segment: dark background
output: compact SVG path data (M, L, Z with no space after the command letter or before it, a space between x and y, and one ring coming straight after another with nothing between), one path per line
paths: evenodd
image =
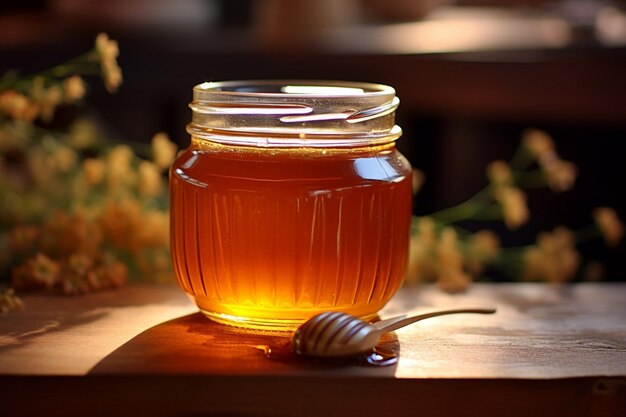
M192 86L204 81L264 78L303 78L360 80L394 85L401 100L398 123L406 132L398 145L414 166L425 172L428 181L415 199L415 214L425 214L462 201L485 185L484 166L493 159L509 159L518 143L522 130L539 127L554 136L560 156L579 165L579 176L575 190L556 195L544 189L529 192L531 221L513 234L496 223L488 225L499 232L508 246L531 243L537 231L551 229L559 223L578 230L591 222L591 210L598 206L613 206L623 220L626 216L626 174L624 144L626 140L626 20L623 2L573 0L554 2L513 0L491 1L338 1L260 0L256 1L160 0L97 1L93 0L44 0L40 1L4 1L0 6L0 73L13 68L26 73L46 68L91 49L95 35L103 30L119 42L124 82L118 93L110 96L98 82L91 82L85 109L103 122L114 138L147 142L156 131L165 131L182 147L189 142L184 127L190 117L189 104ZM411 51L412 38L396 40L409 48L401 53L369 41L369 37L333 38L333 29L356 24L368 33L390 24L437 21L435 13L446 7L474 13L468 18L490 25L502 19L554 17L569 27L568 36L557 45L530 41L521 44L505 24L502 33L490 36L512 40L494 47L487 43L431 50L428 36ZM607 262L609 280L626 280L625 244L610 252L598 241L581 246L584 256ZM454 21L447 26L443 35L462 40L471 36ZM519 31L522 38L534 29Z

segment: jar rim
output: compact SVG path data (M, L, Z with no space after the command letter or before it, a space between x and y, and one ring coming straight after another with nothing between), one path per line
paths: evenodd
M400 137L401 131L395 123L395 111L400 103L393 87L381 84L353 81L315 80L271 80L244 80L211 82L195 85L193 92L193 100L189 105L192 111L192 121L186 128L189 133L198 138L230 143L253 144L264 146L356 146L394 141Z
M281 97L297 99L335 98L347 98L352 97L357 98L381 96L395 96L396 92L394 88L388 85L366 82L331 80L308 80L302 79L270 80L253 79L247 80L204 82L194 86L194 99L201 99L208 94L217 94L227 96L258 97L276 98Z

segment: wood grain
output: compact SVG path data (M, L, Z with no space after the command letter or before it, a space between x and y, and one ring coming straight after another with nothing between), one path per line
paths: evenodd
M494 315L461 315L433 318L399 330L386 341L391 349L399 351L399 365L392 371L396 378L553 378L595 376L626 376L626 284L590 284L555 287L539 284L476 284L464 295L448 295L432 287L404 287L381 313L382 319L404 313L416 313L450 307L495 306L499 311ZM218 325L201 316L177 286L131 286L121 290L75 298L40 296L25 297L26 309L0 318L0 374L55 375L84 375L92 369L95 373L234 374L270 374L316 372L309 364L268 361L257 345L280 347L288 344L288 335L280 333L262 333ZM341 366L323 370L333 374L389 375L389 370Z
M161 286L138 286L127 286L118 290L73 297L37 295L23 296L25 306L23 310L0 316L0 374L45 375L83 375L105 356L144 330L162 322L197 310L179 289L173 285Z
M177 287L132 286L113 292L74 298L35 296L25 298L27 309L0 318L0 402L3 416L135 415L176 416L333 416L494 415L624 416L626 404L626 284L586 284L556 287L539 284L476 284L466 294L450 296L432 287L403 288L381 314L381 318L448 307L497 306L497 314L436 317L402 329L384 339L384 346L399 353L398 366L374 368L351 363L320 363L266 358L259 345L282 347L290 340L287 334L254 332L215 324L201 316Z
M252 331L226 326L209 321L200 313L195 313L166 322L149 329L134 338L106 357L91 370L89 374L181 374L220 375L323 375L331 374L338 375L393 376L396 366L374 367L358 366L356 360L342 360L334 361L300 358L290 351L290 333ZM400 349L397 338L392 334L384 337L381 341L381 346L387 351L396 352ZM267 349L271 349L271 353L267 355Z

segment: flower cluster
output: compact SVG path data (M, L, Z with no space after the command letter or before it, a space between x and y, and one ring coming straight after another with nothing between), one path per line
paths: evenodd
M448 292L457 292L465 290L472 283L472 276L481 274L488 263L494 259L500 252L500 242L498 237L494 232L486 230L470 233L451 226L436 222L433 217L425 216L414 219L415 230L411 237L409 263L406 276L407 283L419 282L436 281L440 288Z
M557 153L552 139L544 132L537 130L529 130L523 137L523 144L528 151L534 156L546 180L548 185L553 191L558 192L568 191L573 187L577 174L577 166L571 162L562 160Z
M620 242L624 235L624 226L614 210L609 207L599 207L594 210L593 215L594 219L608 246L615 247Z
M0 114L11 118L32 121L39 117L45 121L49 121L53 118L56 108L62 104L71 104L83 98L85 94L85 87L83 79L77 75L73 75L61 80L47 78L43 76L35 76L32 81L29 88L23 92L14 89L10 89L0 92Z
M615 247L624 236L624 226L614 210L608 207L597 208L593 213L595 223L587 228L574 232L563 226L556 227L553 231L539 233L534 244L513 248L502 248L497 234L487 229L472 233L460 227L457 222L471 220L502 220L509 230L514 231L527 222L530 216L525 188L548 187L557 193L573 189L577 174L576 165L560 157L550 136L540 130L529 130L523 133L520 146L510 162L498 160L487 165L486 172L488 185L468 200L456 206L424 216L415 217L410 247L409 266L406 276L407 283L434 281L445 291L456 292L466 289L475 277L479 277L487 266L501 269L516 279L560 283L572 280L580 270L582 259L576 247L586 239L603 236L608 246ZM590 262L584 272L589 279L598 279L603 269L598 262ZM424 181L424 174L418 171L414 176L414 190L417 191Z
M524 263L524 268L522 278L525 280L544 280L549 282L558 283L569 281L574 276L578 269L580 264L580 256L575 247L575 236L568 228L561 226L556 228L551 232L542 232L538 234L536 244L526 249L523 253Z
M102 33L97 36L93 50L68 62L30 76L21 77L13 72L9 72L0 78L0 115L12 119L23 120L31 122L39 118L45 121L51 121L58 106L71 104L83 98L86 93L86 84L79 72L86 75L98 74L102 76L107 90L113 92L117 90L123 79L121 70L117 63L119 52L117 42L110 40L106 34Z
M169 258L169 224L166 171L176 155L177 149L164 132L157 133L150 144L114 143L105 136L97 124L88 117L78 117L66 129L53 130L42 127L37 120L46 121L53 117L57 106L71 104L85 96L86 85L81 75L98 74L104 78L106 88L113 92L123 80L116 59L119 53L117 43L101 33L97 38L94 50L76 59L33 76L4 76L0 82L0 225L0 274L16 291L40 291L64 294L77 294L121 286L132 276L154 281L172 280ZM12 292L4 291L1 298L3 311L18 307L19 301Z
M109 39L108 35L104 33L101 33L97 36L95 49L100 62L102 74L106 87L109 92L115 92L122 82L122 73L120 68L117 63L117 59L119 55L119 50L117 42Z
M526 195L522 190L514 185L513 173L510 167L506 162L498 160L491 163L487 166L487 175L491 184L491 192L494 199L500 204L504 221L509 229L516 229L528 221L529 213L526 203Z
M3 225L12 283L17 290L35 289L70 294L115 287L125 283L129 267L137 275L160 281L166 280L170 276L169 257L169 220L164 169L175 158L176 146L162 133L158 133L151 144L153 159L142 159L126 144L115 145L89 157L82 158L74 148L49 138L47 146L34 145L10 151L24 157L21 164L0 170L0 190L6 197L0 209L0 225Z
M6 313L12 310L20 309L23 305L21 300L15 293L14 288L9 288L5 289L0 289L0 314Z

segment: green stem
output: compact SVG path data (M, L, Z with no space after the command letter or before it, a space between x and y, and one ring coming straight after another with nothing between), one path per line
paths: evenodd
M474 213L468 220L500 220L503 218L501 206L498 204L492 204L487 206L483 209Z
M0 78L0 90L4 89L13 88L25 91L35 77L59 78L63 78L68 76L77 74L84 75L101 75L100 65L97 55L93 50L80 56L58 65L35 73L13 77L8 77Z
M429 215L440 222L449 223L461 220L466 220L472 217L490 205L492 201L489 192L490 191L489 187L485 187L473 196L461 204L437 211Z
M83 64L60 65L51 69L47 71L43 71L37 75L40 76L49 76L53 78L64 78L69 76L78 74L81 75L100 75L101 71L100 67L95 65L92 63L85 63Z
M457 225L453 225L443 222L436 220L438 219L431 218L435 223L437 230L443 229L445 227L451 227L460 235L465 237L469 236L473 233L468 230ZM418 230L417 224L419 220L419 216L413 216L413 224L414 230ZM425 217L430 217L429 215Z
M510 161L510 165L513 170L518 170L523 171L534 162L534 159L524 146L520 144L516 149L514 154Z
M515 179L515 184L522 189L543 188L547 186L544 174L542 170L538 169L538 170L518 172L517 171L514 173Z

